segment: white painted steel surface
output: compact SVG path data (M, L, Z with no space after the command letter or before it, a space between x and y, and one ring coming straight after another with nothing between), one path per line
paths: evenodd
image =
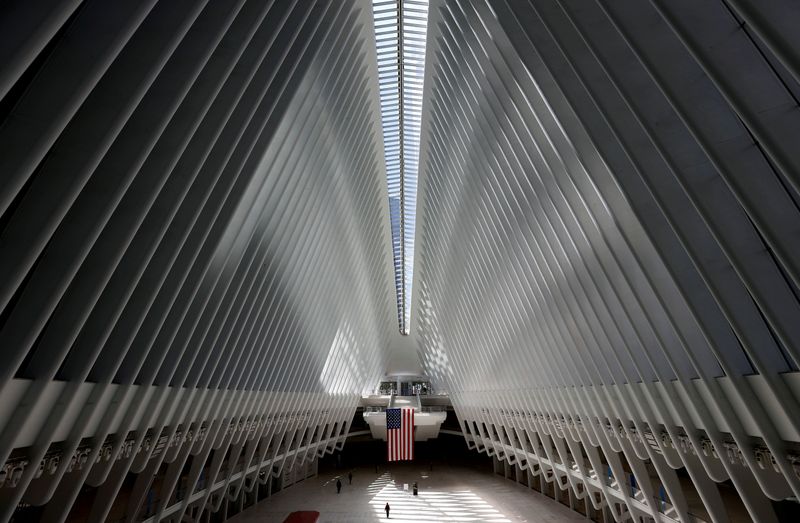
M3 28L10 19L38 30L26 35L3 30L0 40L3 57L14 44L16 61L1 64L3 101L0 132L0 310L0 388L0 522L8 519L19 505L46 505L43 512L17 511L15 517L62 521L73 507L91 507L82 517L91 521L200 518L218 509L226 498L239 498L342 445L362 392L372 389L385 370L389 335L394 334L391 255L371 5L358 1L151 1L143 2L43 2L16 12L9 3L0 7ZM83 499L83 484L96 488L93 501Z
M314 459L343 445L361 394L375 389L387 368L399 324L410 332L401 348L417 353L435 391L448 391L468 446L588 502L613 520L731 520L718 483L733 485L752 519L769 523L800 495L800 103L800 12L792 0L431 0L428 9L425 76L409 84L410 115L419 117L418 214L402 227L414 266L394 263L386 178L392 163L385 140L372 0L139 0L0 2L0 518L193 521L313 470ZM397 309L396 290L413 300Z
M670 502L672 519L692 521L686 495L675 469L688 473L702 501L703 519L729 521L715 482L732 481L754 521L776 521L771 500L797 499L800 492L800 397L796 386L800 351L798 150L797 47L791 47L800 13L791 2L742 2L558 0L441 2L431 1L421 145L413 326L426 370L436 389L448 391L470 445L590 498L595 506L612 503L614 520L664 520L660 490Z

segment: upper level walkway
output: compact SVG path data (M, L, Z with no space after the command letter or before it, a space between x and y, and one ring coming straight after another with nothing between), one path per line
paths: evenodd
M386 408L414 408L415 441L424 441L438 437L439 431L446 418L446 409L449 404L449 398L445 396L428 396L422 395L406 396L393 395L389 396L372 396L361 399L364 406L363 418L369 426L373 438L377 439L386 440Z

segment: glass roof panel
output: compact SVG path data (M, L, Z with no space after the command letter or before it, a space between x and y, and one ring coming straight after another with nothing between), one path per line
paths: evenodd
M409 332L413 274L415 219L418 164L428 7L428 0L372 0L378 61L378 68L388 192L396 288L399 331L406 336Z

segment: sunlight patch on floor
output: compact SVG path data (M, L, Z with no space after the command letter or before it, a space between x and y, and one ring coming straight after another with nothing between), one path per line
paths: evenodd
M405 491L401 485L396 484L389 473L385 473L369 485L368 492L374 495L369 503L380 521L391 521L397 523L421 523L446 521L471 522L511 523L511 521L498 510L470 490L445 491L429 490L420 491L418 496L413 496L410 491ZM386 520L384 508L388 501L390 508L390 519Z

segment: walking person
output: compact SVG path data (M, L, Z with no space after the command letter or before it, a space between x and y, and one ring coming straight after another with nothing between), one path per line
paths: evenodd
M388 502L387 502L385 506L385 510L387 519L391 518L390 517L390 506Z
M352 471L348 473L348 476L349 484L353 484L352 483L353 476Z
M337 478L336 484L337 494L339 494L341 490L342 486L341 480Z

